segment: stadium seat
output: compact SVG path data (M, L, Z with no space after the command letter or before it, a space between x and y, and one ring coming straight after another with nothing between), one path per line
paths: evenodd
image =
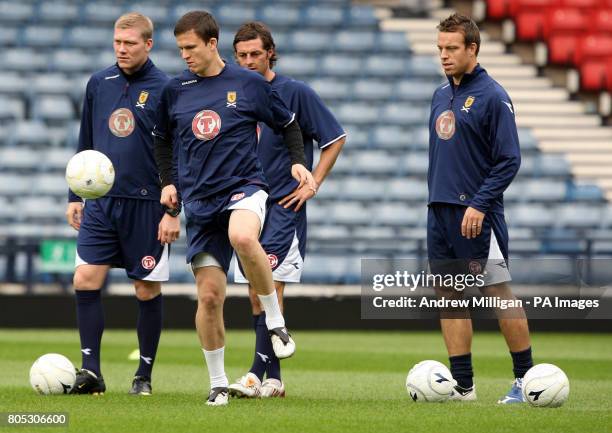
M439 78L441 82L443 77L441 67L435 58L430 56L419 56L415 55L411 57L408 68L410 75L416 77Z
M314 225L329 223L331 222L329 216L329 209L320 202L315 200L307 204L308 223Z
M351 123L363 125L372 124L378 121L378 109L376 106L368 105L362 102L360 103L350 103L341 104L337 112L335 113L341 123Z
M529 180L524 183L523 193L526 200L534 202L558 202L563 201L566 197L566 186L564 182L549 180L540 179L536 180Z
M487 18L491 20L498 21L502 20L508 17L510 13L510 6L511 0L486 0L487 14Z
M225 55L230 60L234 59L233 50L233 44L234 32L226 29L221 29L219 37L218 46L223 56ZM176 42L175 45L176 48Z
M343 182L337 197L342 197L342 199L370 201L378 201L384 198L386 187L386 180L376 180L360 177L362 178L349 178Z
M515 0L510 3L510 14L514 17L517 29L516 34L519 40L526 41L534 41L541 40L544 35L544 31L547 9L551 6L557 6L558 0Z
M331 284L341 284L346 282L347 263L346 258L335 256L326 256L315 254L310 254L304 264L304 267L302 279L304 283L321 282L325 282Z
M568 190L568 200L575 201L598 202L605 202L605 198L603 193L600 187L596 185L592 184L580 184L572 183Z
M360 227L356 228L353 232L353 237L364 238L370 240L388 239L392 239L396 236L394 228L390 227L373 227L369 226L367 227ZM388 245L384 248L388 249Z
M351 26L360 29L375 28L378 26L378 20L375 15L374 8L369 5L354 5L348 9L347 23Z
M64 49L66 50L58 50L53 53L51 57L51 64L54 70L68 73L83 72L90 72L94 63L94 59L81 50L74 49L70 50ZM110 66L111 64L106 64L106 67ZM117 61L114 59L113 63ZM112 43L112 39L109 43Z
M360 52L369 52L374 49L376 40L374 32L364 31L353 31L345 30L338 32L333 40L332 45L336 51L351 52L351 53Z
M369 101L373 100L383 102L390 99L393 94L393 84L391 83L380 80L363 79L361 80L355 80L351 95L358 100Z
M37 52L29 48L19 48L17 49L10 49L0 52L0 63L5 71L30 72L39 72L47 69L48 64L47 55L40 52Z
M542 154L538 160L536 167L537 167L537 171L540 176L547 176L568 177L571 173L570 169L570 165L566 158L562 155L548 154Z
M356 202L338 202L330 205L330 212L327 217L333 222L348 225L367 225L371 223L373 218L373 214L372 210L360 203Z
M151 54L151 58L154 63L158 67L166 73L171 75L175 75L186 69L186 65L182 58L174 52L162 51L156 51Z
M323 5L313 5L308 7L304 10L301 22L306 26L310 28L327 28L334 29L342 25L344 17L344 9L339 7Z
M404 156L400 164L403 169L405 175L412 176L426 176L427 174L429 163L429 156L425 153L417 153L415 152Z
M18 42L18 29L15 27L0 27L0 45L3 47L15 47Z
M609 73L606 62L603 58L602 60L586 60L579 66L580 78L580 86L583 91L597 92L612 88L612 82L610 82L608 77Z
M321 71L323 75L330 76L347 77L360 75L362 71L362 59L353 56L335 55L325 55L321 64Z
M346 226L340 225L325 225L309 224L307 232L309 239L315 240L319 239L323 240L337 238L347 238L350 234L350 230Z
M602 35L593 34L583 37L578 46L574 58L574 64L579 65L588 60L600 60L604 61L612 56L612 35Z
M67 47L74 48L79 48L91 50L100 49L111 49L113 41L113 28L100 27L76 26L68 29L66 37ZM159 33L156 33L154 36L157 48Z
M341 180L334 178L328 178L320 187L317 192L317 200L334 200L338 198L341 191Z
M344 151L338 158L333 168L333 174L344 175L352 174L354 170L353 157L351 154L346 151Z
M612 34L612 5L608 8L604 8L593 11L590 20L592 31L602 34Z
M32 181L29 176L11 173L0 173L0 197L16 197L30 194L32 190Z
M537 139L534 136L531 129L523 128L519 128L517 129L520 146L522 152L529 151L534 151L538 149Z
M506 214L506 218L509 226L516 227L521 227L544 228L552 226L555 220L556 216L551 209L538 204L530 204L528 205L519 205L508 208L508 212Z
M15 127L12 135L9 141L14 145L24 145L40 147L51 146L51 138L47 127L41 120L27 120L18 122Z
M29 20L33 17L34 11L34 5L27 2L18 2L7 0L0 2L0 22L3 23L18 24Z
M327 78L320 78L312 80L308 83L318 94L325 101L348 99L350 97L349 84L345 81Z
M237 27L248 21L254 21L256 18L256 12L254 8L248 5L240 5L235 3L233 4L224 4L216 10L215 17L218 21L220 26L230 26Z
M381 123L385 124L408 125L420 125L427 124L429 113L425 108L408 103L388 103L383 106L379 119Z
M552 36L556 34L575 35L583 34L589 30L589 24L588 15L584 13L584 11L578 8L568 8L560 7L558 8L549 9L546 13L543 30L543 37L547 40Z
M16 121L23 120L25 117L25 102L23 99L19 98L0 96L0 124L3 124L12 126Z
M122 6L108 2L97 0L99 1L85 3L81 17L85 23L108 25L113 25L117 18L125 12Z
M386 196L391 200L406 201L413 201L425 202L428 198L428 189L427 182L423 180L419 180L415 178L401 178L388 181Z
M142 1L142 2L133 3L126 8L127 11L136 11L148 17L153 21L154 25L158 28L167 23L174 25L175 21L169 20L169 10L163 3L159 2L146 2Z
M298 8L284 5L268 5L261 10L259 18L260 19L274 30L273 36L275 40L276 45L279 46L278 42L276 39L276 29L281 28L292 28L300 24L300 12Z
M35 97L41 95L69 95L75 86L74 84L74 80L70 79L67 75L60 73L51 73L47 74L35 75L31 80L31 91Z
M416 127L412 129L412 144L413 148L417 151L425 151L429 149L429 129L426 127Z
M352 124L342 123L344 129L347 134L347 140L345 146L346 149L363 148L368 147L371 143L369 131L367 127L361 127L357 125ZM335 115L336 111L332 110ZM335 165L334 168L335 171Z
M62 95L56 95L54 96L42 96L38 98L35 98L36 103L33 110L33 118L45 121L48 125L60 123L62 125L66 122L72 120L75 116L72 102L69 97Z
M280 73L294 77L295 76L303 77L315 75L318 72L319 64L317 57L306 57L302 55L284 55L279 58L277 67Z
M426 223L426 208L422 209L413 207L403 203L395 203L391 204L382 204L375 207L374 216L376 225L389 226L400 226L405 227L423 225Z
M15 208L20 209L17 216L20 221L29 222L39 222L46 221L50 222L57 221L61 221L64 219L65 203L54 199L48 196L29 196L27 197L15 198Z
M329 50L330 44L331 33L324 31L320 31L316 32L304 30L299 30L292 33L290 40L292 50L296 52L319 53Z
M372 55L367 58L365 62L365 71L366 75L374 77L381 77L394 78L406 75L407 71L407 65L403 58L400 58L387 55Z
M63 148L59 148L57 149L49 149L43 159L44 169L48 171L65 172L66 165L70 159L75 153L75 149Z
M353 159L353 162L355 169L358 173L362 173L374 175L386 175L390 176L397 175L398 169L398 158L394 157L387 152L371 150L369 151L363 151L356 154Z
M601 207L595 206L589 206L568 203L561 206L556 210L555 218L560 227L571 228L594 228L599 226L601 222Z
M416 102L425 102L429 103L431 100L434 92L439 84L427 81L409 79L405 79L398 82L395 87L394 94L396 98L407 101Z
M67 197L68 187L63 173L58 173L54 174L44 174L34 177L31 184L36 185L36 193L47 195L60 199L64 199Z
M413 136L409 129L400 126L391 125L387 126L378 126L374 129L373 136L373 145L378 148L395 149L408 149L412 146Z
M383 31L378 34L377 50L381 52L408 55L410 48L410 46L406 37L405 33L399 32Z
M608 203L608 205L602 209L602 227L611 228L612 230L612 204Z
M59 1L53 1L49 2L45 1L40 3L37 9L38 20L44 23L52 23L52 24L73 22L77 21L79 14L79 5L74 3Z

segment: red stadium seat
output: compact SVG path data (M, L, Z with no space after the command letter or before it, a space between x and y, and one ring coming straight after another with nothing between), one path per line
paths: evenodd
M608 9L600 9L593 12L590 19L591 31L595 32L602 33L612 34L612 8Z
M609 58L606 65L607 83L607 90L612 93L612 58Z
M510 16L510 4L513 2L510 0L487 0L487 15L488 19L493 20L501 20Z
M558 35L577 35L586 33L589 29L589 23L588 16L579 9L573 8L553 8L547 11L544 26L544 38L548 40L550 36L557 34Z
M602 1L600 0L561 0L560 6L565 7L580 8L584 10L589 9L596 9L601 7Z
M548 40L548 59L549 63L560 65L572 65L576 50L581 38L580 36L559 34L553 34Z
M510 12L511 16L515 17L516 31L517 39L525 41L534 41L543 39L544 24L546 13L550 8L558 5L559 0L515 0L511 3Z
M577 47L574 57L574 62L577 66L589 60L595 60L604 61L611 57L612 57L612 35L591 34L582 38Z
M612 88L608 80L607 66L604 61L590 60L583 63L580 67L580 78L582 90L589 91L602 91L608 88Z

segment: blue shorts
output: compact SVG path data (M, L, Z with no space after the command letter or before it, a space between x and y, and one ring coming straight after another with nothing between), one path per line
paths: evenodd
M454 263L461 267L467 267L466 271L473 273L480 273L486 271L486 286L512 280L507 268L508 248L508 232L503 213L485 213L481 234L475 238L467 239L461 235L461 225L466 210L466 206L443 203L433 203L428 208L427 242L428 256L431 268L435 272L433 263Z
M158 201L111 197L104 197L94 200L86 200L80 229L78 234L76 266L83 264L108 265L125 269L128 277L135 280L160 281L167 281L169 277L169 268L168 264L169 246L163 246L157 238L159 223L165 211Z
M187 237L187 263L191 263L193 268L212 265L221 267L227 275L233 251L228 234L230 213L234 210L243 209L251 210L259 216L262 226L265 218L265 206L267 194L259 184L248 184L199 200L195 200L185 204L186 227ZM194 258L203 252L215 259L202 265L194 263Z
M269 203L264 228L260 238L260 242L268 257L273 273L274 281L297 283L300 282L305 255L307 227L305 206L298 213L291 208L286 209L276 202ZM235 283L249 283L243 274L239 259L235 273Z

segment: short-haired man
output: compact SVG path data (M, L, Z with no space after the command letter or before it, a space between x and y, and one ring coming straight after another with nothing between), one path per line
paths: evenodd
M95 149L107 155L114 165L115 181L112 189L106 196L95 200L87 200L84 206L81 198L70 192L66 215L69 224L78 231L76 268L74 276L78 324L81 342L82 362L72 394L102 394L106 388L100 368L100 348L104 322L100 291L110 267L124 267L129 278L133 279L139 307L137 327L140 355L140 362L130 393L140 395L151 395L151 374L162 328L162 307L161 282L169 279L168 244L178 237L180 229L179 219L172 211L169 215L160 204L160 187L153 154L153 141L151 133L161 92L169 78L148 59L153 45L153 24L149 18L137 13L128 13L117 19L114 28L114 47L117 64L92 75L87 85L82 116L78 150Z
M465 263L464 272L485 274L485 283L481 290L484 295L510 299L515 299L507 283L511 279L506 264L508 256L508 234L504 218L503 193L517 173L520 165L520 152L513 105L507 93L476 61L481 42L478 26L469 18L456 13L439 23L438 46L441 63L449 82L440 86L433 95L429 124L430 132L429 166L428 252L431 265L453 259ZM472 325L468 311L466 317L441 316L441 326L449 357L452 375L458 383L452 398L463 401L476 399L471 357ZM523 402L521 391L523 375L533 365L528 327L523 308L514 309L514 317L507 317L497 311L500 327L512 356L515 380L509 393L497 402L502 404Z
M306 201L315 195L316 189L306 185L296 189L297 183L291 176L288 163L289 157L281 136L265 125L261 125L258 146L258 157L262 163L265 175L270 185L270 191L266 221L260 240L272 267L275 287L282 308L285 283L300 283L306 247ZM272 69L276 61L275 45L270 30L261 22L250 22L242 25L235 35L233 44L236 60L241 66L257 72L264 77L296 116L302 131L306 151L307 167L311 170L313 161L313 141L317 141L322 152L319 163L313 173L316 184L320 186L332 168L344 144L346 135L333 115L314 91L304 83L276 73ZM231 395L242 397L276 397L285 395L285 387L281 379L280 360L275 356L265 325L266 315L253 288L249 286L249 291L256 334L255 354L250 371L229 387ZM249 283L238 267L235 274L235 282Z
M289 151L292 176L300 182L314 188L314 180L306 168L301 132L294 115L286 107L262 76L224 62L219 55L217 48L219 28L213 16L203 11L191 11L179 19L174 30L178 48L189 69L170 81L164 90L154 133L156 142L156 156L162 179L162 204L177 206L179 200L173 180L173 143L177 146L176 154L179 187L184 203L187 222L188 260L194 272L198 293L196 325L209 372L211 389L207 401L207 405L224 405L228 403L228 382L224 368L224 334L223 311L227 273L234 248L266 312L266 326L270 333L274 351L279 358L289 357L295 352L295 344L287 332L274 287L268 259L258 240L264 222L267 188L261 165L256 155L257 135L257 122L261 121L282 134Z

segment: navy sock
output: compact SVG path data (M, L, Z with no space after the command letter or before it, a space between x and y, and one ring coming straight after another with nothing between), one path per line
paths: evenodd
M262 312L258 317L257 325L255 330L256 334L256 340L255 353L252 366L249 371L256 375L262 381L267 367L267 366L270 361L270 356L273 352L271 341L265 321L265 312Z
M533 365L532 353L531 346L525 350L518 352L510 352L512 358L513 364L513 371L516 378L523 378L525 374Z
M451 373L453 377L457 382L458 386L465 389L473 387L473 370L472 366L471 353L467 354L449 357Z
M136 376L145 376L150 378L151 376L159 341L162 327L163 315L163 300L161 292L158 296L149 300L145 301L138 300L139 312L137 323L137 331L139 343L140 361Z
M265 323L265 313L262 313L262 318L260 320L261 326L266 327L266 344L268 358L268 362L266 366L266 377L281 380L281 374L280 361L275 354L272 345L270 336Z
M102 336L104 328L104 315L100 290L75 290L77 309L77 322L80 336L82 357L82 368L89 370L99 376L101 375L100 364L100 348Z

